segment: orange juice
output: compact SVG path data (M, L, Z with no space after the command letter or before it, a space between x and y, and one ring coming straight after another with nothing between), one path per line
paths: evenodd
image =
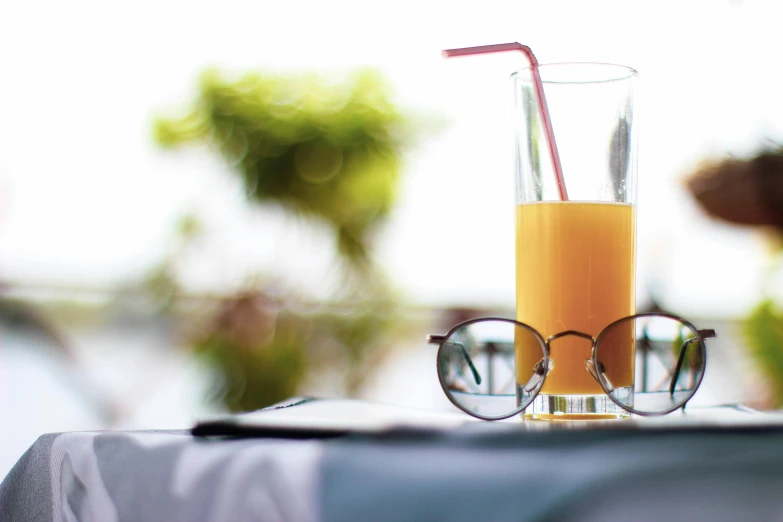
M562 201L522 203L517 206L516 284L517 320L535 328L544 338L568 330L575 330L595 337L612 322L635 313L635 213L631 204ZM553 395L602 394L603 390L585 368L585 360L591 358L591 344L589 340L570 335L551 341L550 356L553 364L540 393ZM607 341L613 344L601 346L599 357L614 388L634 385L634 354L633 332L629 331L625 342ZM519 340L516 349L517 382L524 383L530 378L532 368L541 358L540 348L527 347Z

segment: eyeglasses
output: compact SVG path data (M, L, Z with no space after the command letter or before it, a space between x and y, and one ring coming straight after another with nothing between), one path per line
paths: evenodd
M514 320L501 318L480 318L459 323L444 335L429 335L426 342L439 345L437 357L437 373L444 392L455 406L475 417L486 420L500 420L524 412L544 388L548 376L561 372L561 377L565 376L568 356L558 349L556 358L551 357L552 346L560 339L574 337L590 343L590 357L584 360L584 369L615 404L629 413L646 416L667 414L684 407L696 392L703 378L706 360L705 339L716 337L714 329L700 330L686 320L672 315L659 313L644 313L622 318L608 325L595 337L583 332L569 330L544 337L532 327ZM573 349L574 339L567 347Z

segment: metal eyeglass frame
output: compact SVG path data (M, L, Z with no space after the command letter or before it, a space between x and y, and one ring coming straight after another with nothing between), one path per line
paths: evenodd
M632 414L643 416L652 416L665 415L684 407L697 391L703 379L706 368L706 339L717 337L714 329L698 329L690 322L680 317L664 313L651 312L632 315L617 320L607 325L595 338L583 332L568 330L554 334L544 339L542 335L529 325L508 318L486 317L471 319L453 326L446 334L440 335L433 334L427 336L427 344L439 344L435 365L439 363L444 346L453 334L458 330L473 323L491 321L510 323L528 330L540 343L545 357L533 367L533 375L523 388L527 391L535 391L526 405L501 416L489 417L468 410L454 399L447 389L440 371L437 371L439 381L444 393L456 407L474 417L484 420L502 420L518 414L530 406L543 387L549 367L550 343L557 339L571 335L591 341L591 358L585 360L585 368L601 387L604 392L615 404ZM617 324L627 321L646 317L659 317L674 320L689 328L698 337L686 339L681 348L670 385L669 391L672 395L684 361L687 346L698 340L702 348L703 354L701 372L690 396L681 404L661 412L641 412L623 404L612 395L613 388L604 373L604 366L597 359L597 348L603 336ZM467 364L478 384L482 383L481 379L470 357L464 347L460 345Z

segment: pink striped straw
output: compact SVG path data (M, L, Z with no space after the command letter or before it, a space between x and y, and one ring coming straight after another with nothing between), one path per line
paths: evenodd
M453 57L478 54L511 51L521 51L526 55L530 63L536 97L539 103L540 111L554 168L559 194L562 201L568 201L567 192L558 151L547 104L539 71L539 65L532 51L529 47L516 42L445 50L443 50L444 57Z

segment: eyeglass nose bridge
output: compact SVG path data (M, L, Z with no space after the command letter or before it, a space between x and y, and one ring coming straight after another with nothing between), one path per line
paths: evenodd
M546 353L548 357L551 355L550 348L550 343L556 339L572 335L581 338L591 341L591 358L585 359L585 367L589 374L610 393L614 388L606 375L604 365L598 362L597 368L593 360L595 355L595 347L597 342L596 338L586 333L573 330L568 330L549 336L545 341Z
M545 343L546 350L548 355L550 355L550 343L555 340L564 337L572 335L578 337L585 339L590 341L593 351L596 344L596 339L592 336L583 332L572 330L567 330L550 336L546 338Z

